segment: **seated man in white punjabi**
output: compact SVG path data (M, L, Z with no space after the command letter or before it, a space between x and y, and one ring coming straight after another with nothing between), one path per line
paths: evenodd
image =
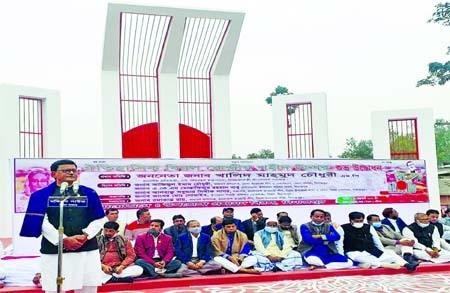
M302 259L299 252L292 250L292 247L284 241L284 233L278 229L278 223L276 219L268 219L265 224L265 228L256 232L254 235L254 240L255 250L251 252L258 260L256 267L262 271L292 271L302 267Z
M398 269L401 267L405 267L410 271L415 270L415 267L409 265L408 262L391 250L385 249L378 236L378 235L373 226L363 223L365 215L363 213L355 211L350 213L349 216L350 223L342 225L344 232L344 251L349 258L358 263L361 268L376 268L380 267Z
M313 209L310 214L311 221L301 225L300 229L302 238L302 240L299 246L299 250L307 263L310 265L309 269L312 270L316 268L325 268L338 269L353 267L353 262L344 255L339 254L336 244L336 241L340 240L341 236L335 229L331 223L325 221L326 211L319 209Z
M256 256L250 255L250 246L246 234L238 230L233 218L225 218L222 223L223 228L212 235L211 240L213 247L214 260L224 268L233 273L241 273L260 274L260 271L252 268L257 262Z
M403 229L403 233L404 237L414 239L415 243L413 247L414 248L413 252L415 257L418 259L428 261L435 263L441 263L450 262L450 252L445 250L441 250L440 239L438 229L434 225L430 225L430 221L429 216L424 213L416 213L414 217L416 221Z
M393 230L389 225L382 224L379 216L375 214L371 214L367 216L367 223L373 227L376 231L379 237L381 242L385 248L393 251L397 254L403 257L408 263L407 267L409 267L411 271L414 271L419 264L416 260L413 255L413 247L415 242L413 239L409 239L405 238L402 234L398 232Z
M450 243L446 241L450 236L450 227L443 224L439 222L439 211L434 209L429 209L426 213L429 217L430 221L430 225L434 225L437 229L439 233L440 238L441 248L450 252Z

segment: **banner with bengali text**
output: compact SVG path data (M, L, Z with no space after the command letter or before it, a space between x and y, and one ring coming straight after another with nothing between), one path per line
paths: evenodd
M195 159L74 159L78 166L80 183L95 189L98 193L105 208L114 207L122 209L153 208L174 208L244 206L322 205L402 203L421 203L429 201L426 180L425 162L421 160L353 160L339 159L317 160L285 160L271 159L249 160ZM33 192L47 185L53 181L49 167L56 159L15 159L15 213L25 212L29 196Z

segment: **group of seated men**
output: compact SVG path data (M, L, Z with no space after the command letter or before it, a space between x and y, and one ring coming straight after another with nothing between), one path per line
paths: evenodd
M392 208L386 208L383 212L383 220L379 215L373 214L366 216L360 212L351 212L348 216L349 222L342 225L332 222L330 214L322 209L313 209L310 214L310 221L297 227L286 212L279 212L276 219L265 218L260 208L254 208L250 210L251 217L244 221L235 218L233 208L224 208L221 216L213 217L209 225L201 226L199 221L194 219L186 222L182 215L172 216L173 225L164 230L164 221L160 219L152 219L148 209L137 210L137 220L127 225L123 232L125 225L118 220L118 209L111 208L106 211L108 221L104 225L103 231L98 237L99 247L104 275L103 283L120 282L132 282L134 277L156 278L161 277L179 277L221 273L244 273L257 274L268 271L291 271L299 269L306 265L311 269L322 268L341 269L356 265L363 268L399 268L404 267L409 271L414 271L421 261L430 261L436 263L450 262L450 244L444 239L446 234L450 234L450 221L444 218L439 221L439 211L429 210L425 213L416 213L414 217L415 221L408 225L398 216L398 212Z

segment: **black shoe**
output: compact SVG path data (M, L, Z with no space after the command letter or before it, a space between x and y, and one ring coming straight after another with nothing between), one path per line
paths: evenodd
M277 272L282 270L276 266L273 266L275 267L271 270L274 272Z
M413 255L409 253L405 253L403 256L403 259L407 261L408 263L416 261L415 260L415 259Z
M416 270L416 269L419 264L419 263L415 261L410 261L412 262L407 262L409 263L405 264L405 268L406 266L407 270L411 272Z
M133 283L134 279L132 277L128 277L118 278L114 276L112 276L111 279L106 282L107 284L110 283Z

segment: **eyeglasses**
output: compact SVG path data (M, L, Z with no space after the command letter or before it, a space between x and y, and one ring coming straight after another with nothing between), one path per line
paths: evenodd
M63 169L59 170L56 170L66 174L75 173L77 172L77 169Z

